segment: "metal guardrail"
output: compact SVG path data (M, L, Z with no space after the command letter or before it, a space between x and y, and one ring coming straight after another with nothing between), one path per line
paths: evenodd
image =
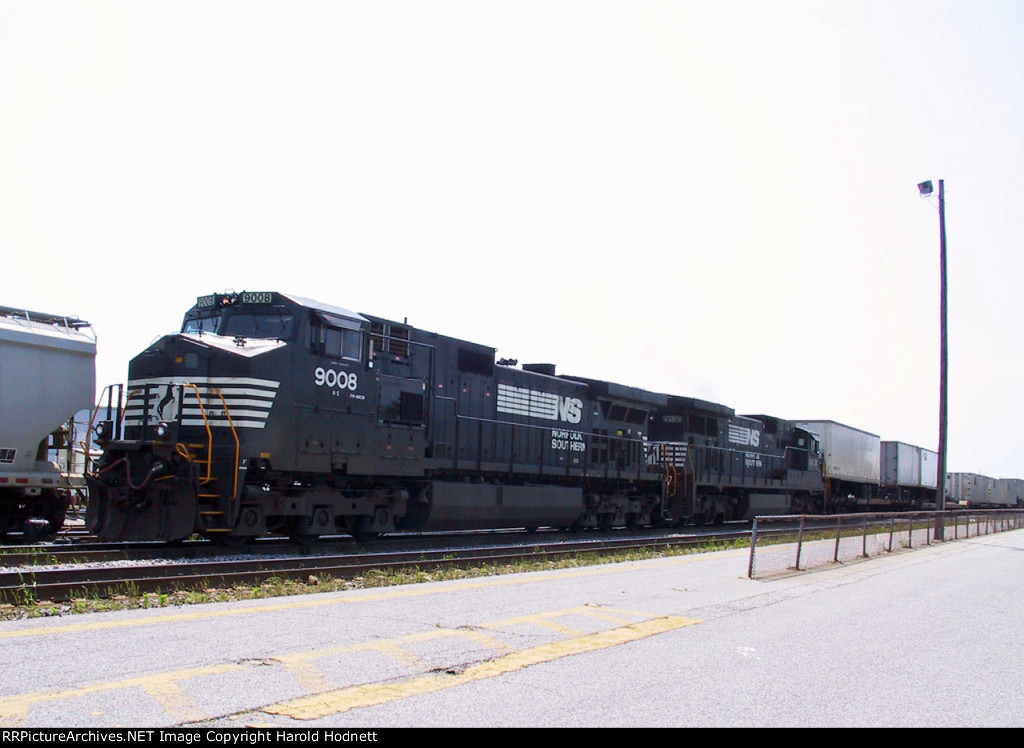
M762 578L873 557L932 544L1024 528L1024 509L1007 510L964 510L937 512L870 513L831 515L794 515L759 517L753 519L748 575L751 579ZM935 530L941 526L943 540L936 540ZM772 530L771 537L765 537L764 530Z

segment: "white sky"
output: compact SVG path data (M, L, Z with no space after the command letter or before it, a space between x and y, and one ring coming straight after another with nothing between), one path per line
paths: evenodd
M196 296L220 290L282 290L486 344L521 362L556 362L559 371L725 403L742 413L836 420L896 440L938 448L939 240L937 202L918 197L918 181L945 179L949 247L950 385L948 469L1023 478L1024 354L1021 344L1024 204L1024 4L1018 0L808 0L432 1L0 0L0 304L84 317L99 334L98 381L124 381L129 360L160 334L174 331Z

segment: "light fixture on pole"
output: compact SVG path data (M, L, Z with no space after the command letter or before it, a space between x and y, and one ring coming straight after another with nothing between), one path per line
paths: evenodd
M947 412L947 382L948 360L947 329L947 279L946 256L946 237L944 207L944 180L938 180L938 198L940 229L940 384L939 429L936 510L941 513L945 508ZM944 540L944 528L942 514L936 516L935 529L935 539ZM923 197L929 197L933 191L932 181L926 181L918 184L919 193Z

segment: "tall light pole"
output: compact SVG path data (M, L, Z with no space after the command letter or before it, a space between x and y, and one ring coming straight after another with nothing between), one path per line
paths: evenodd
M947 409L947 381L948 359L947 320L947 283L945 218L944 213L944 181L938 180L938 197L940 232L940 386L939 427L936 510L941 513L945 508ZM940 513L936 518L934 535L937 540L944 540L944 529L943 518ZM922 198L932 194L933 189L931 180L917 184Z

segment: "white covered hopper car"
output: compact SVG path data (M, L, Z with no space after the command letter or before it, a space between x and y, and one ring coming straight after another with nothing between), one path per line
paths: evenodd
M54 534L63 524L72 492L84 487L81 458L75 459L74 414L92 408L95 396L95 365L96 339L89 323L79 319L0 306L0 535L12 532L23 532L30 537L43 537Z

